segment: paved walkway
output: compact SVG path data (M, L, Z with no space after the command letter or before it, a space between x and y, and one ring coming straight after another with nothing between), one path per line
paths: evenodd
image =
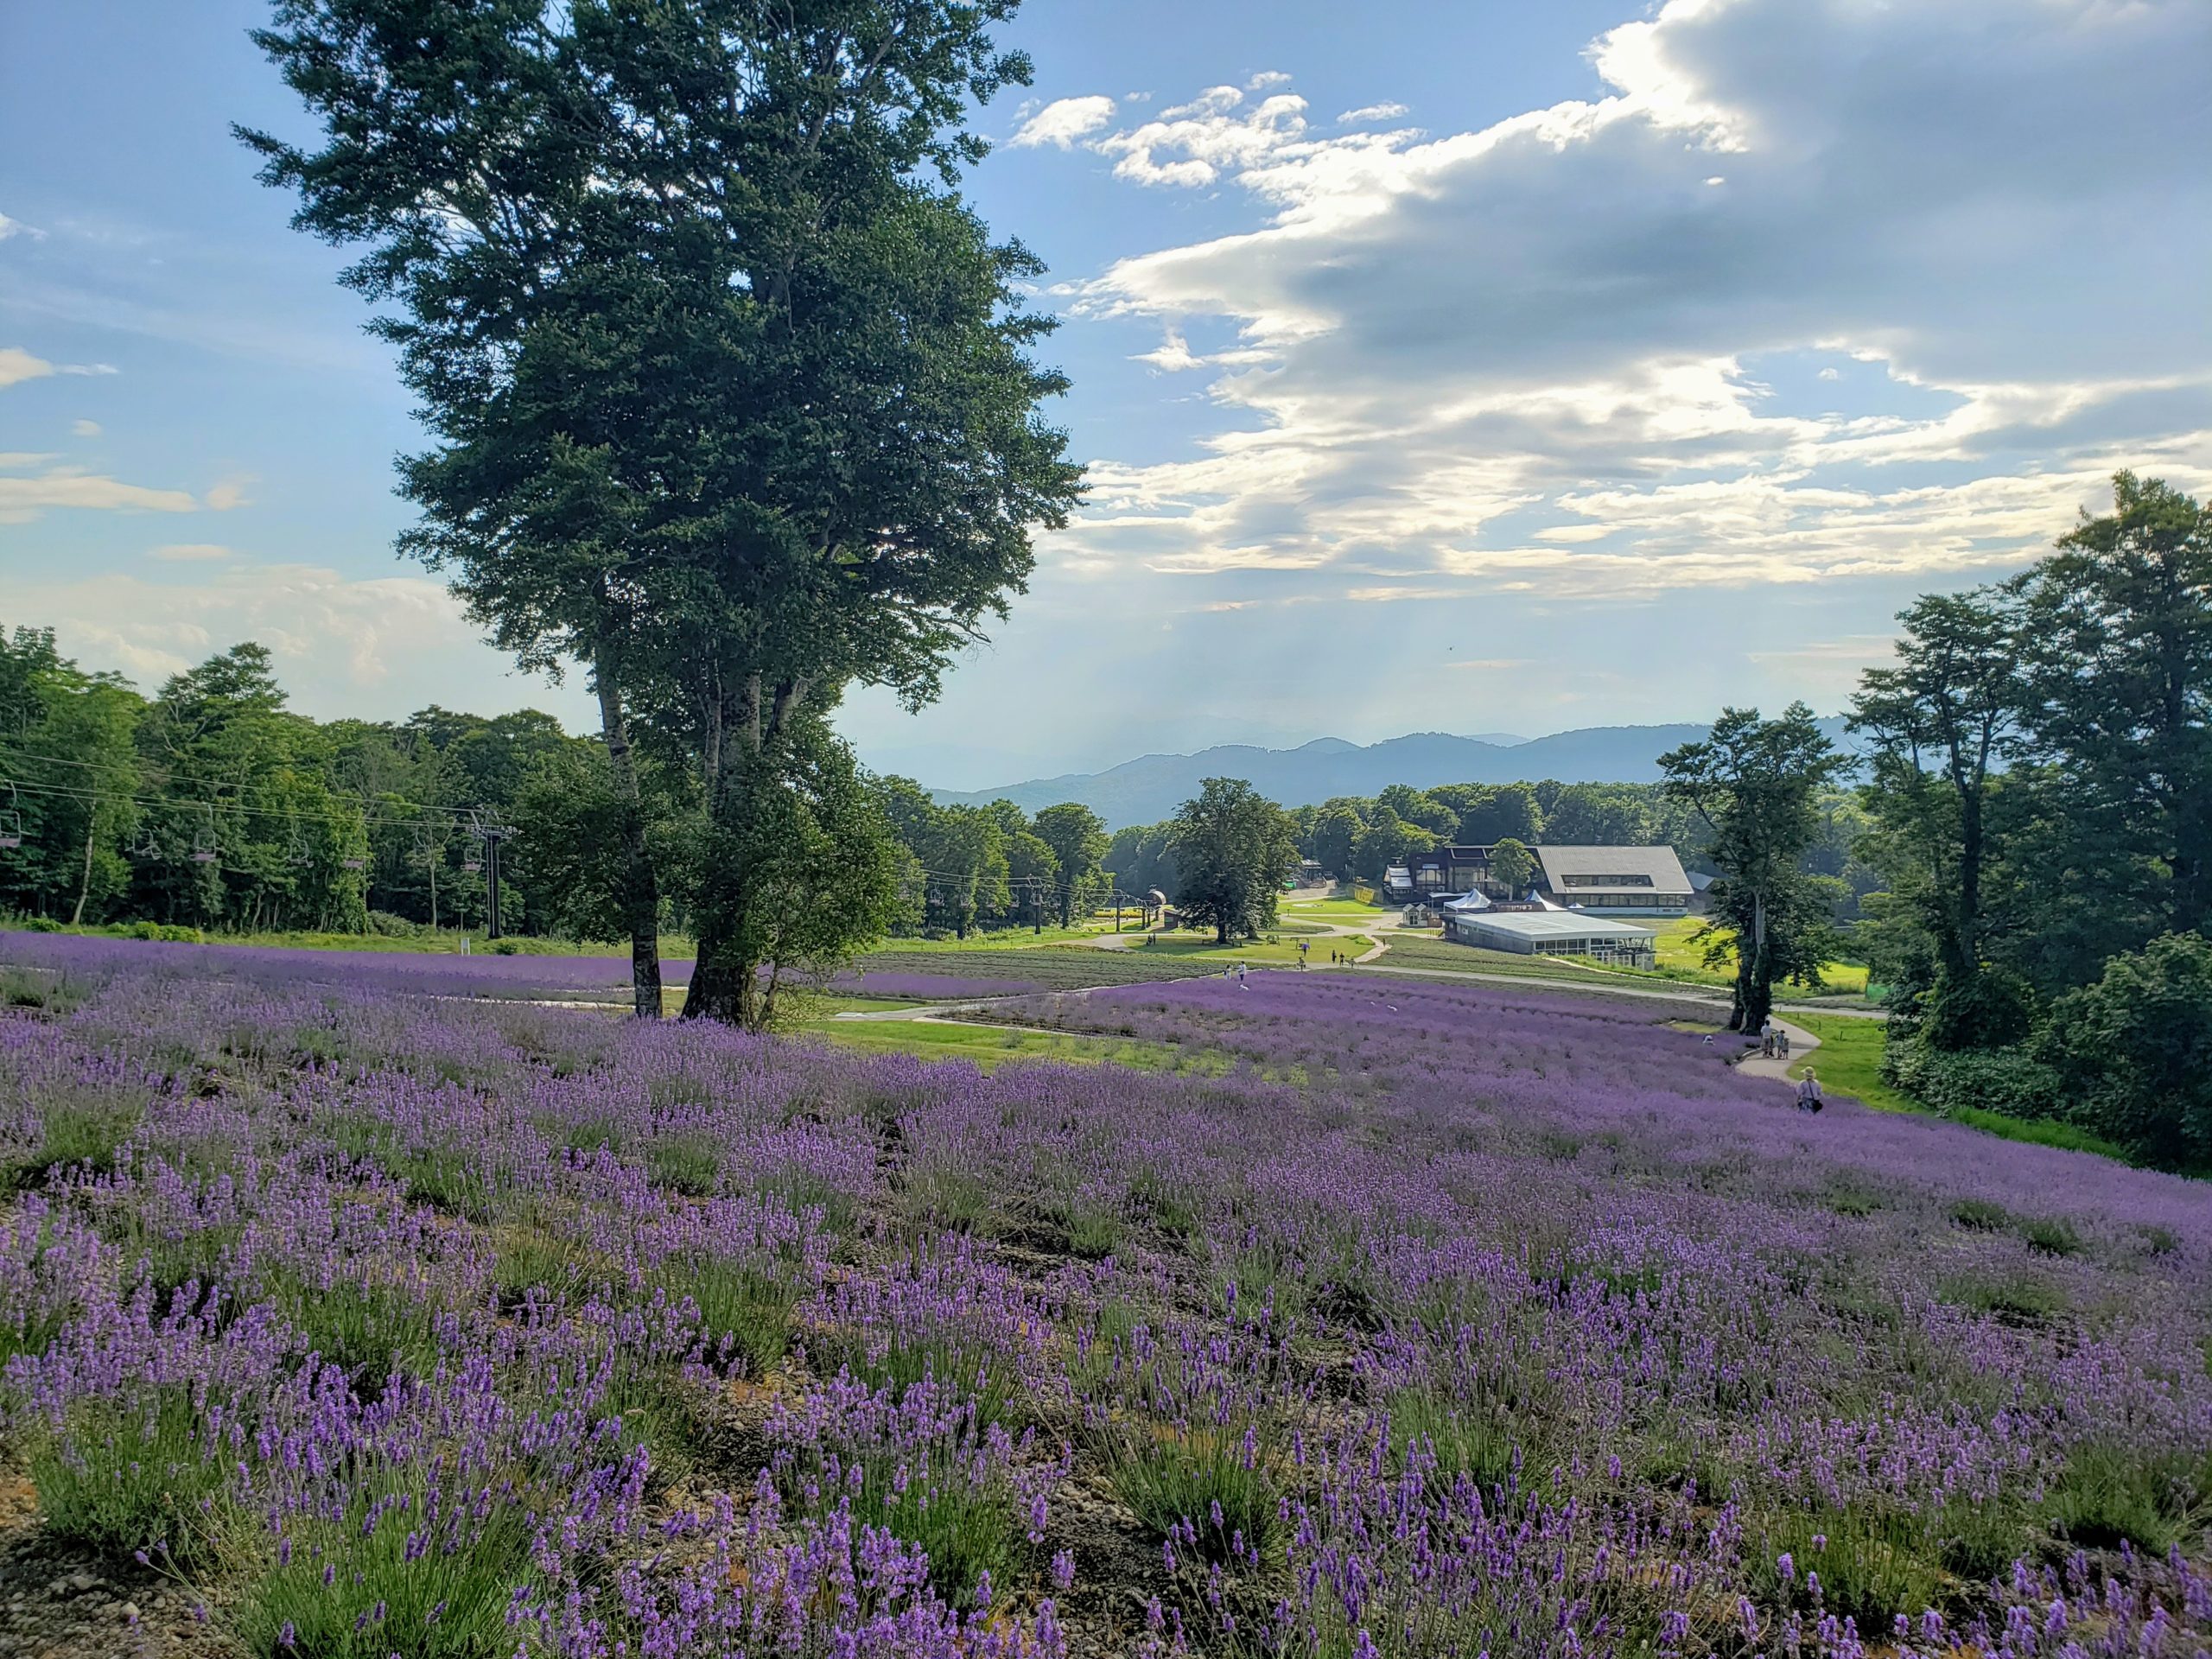
M1777 1017L1771 1023L1789 1035L1790 1046L1789 1058L1767 1058L1755 1052L1738 1062L1735 1068L1744 1074L1770 1077L1788 1084L1795 1082L1789 1076L1790 1068L1807 1058L1821 1045L1819 1039L1802 1027Z

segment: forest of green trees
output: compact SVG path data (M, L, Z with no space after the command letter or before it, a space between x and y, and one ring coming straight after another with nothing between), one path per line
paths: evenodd
M1867 673L1853 707L1853 726L1871 750L1862 793L1875 823L1859 851L1885 878L1857 937L1892 992L1886 1066L1901 1088L1932 1105L2068 1119L2162 1164L2212 1169L2212 513L2166 484L2120 474L2110 513L2083 517L2046 559L2008 582L1961 594L1924 597L1903 613L1894 664Z
M214 934L406 932L418 929L482 929L487 918L483 829L504 830L501 918L507 931L572 940L619 939L620 814L603 743L566 734L552 715L528 709L490 719L430 707L398 723L346 720L321 723L289 709L264 648L250 642L218 654L145 696L116 675L87 672L60 653L49 630L22 626L0 637L0 914L49 925L134 924ZM880 844L896 899L882 925L903 934L1065 924L1105 897L1104 834L1094 814L1071 804L1027 815L1012 804L940 806L911 779L865 778L858 834ZM645 756L642 769L656 799L683 792L671 770ZM678 883L662 899L664 926L686 927Z
M1716 868L1705 853L1706 832L1688 803L1669 796L1663 785L1565 783L1548 779L1503 785L1390 785L1375 798L1342 797L1291 809L1300 854L1337 879L1376 884L1387 868L1441 844L1488 845L1507 840L1556 845L1675 846L1688 868L1712 872ZM1817 791L1819 836L1802 857L1807 872L1833 880L1829 894L1838 921L1854 919L1861 895L1882 885L1880 874L1855 856L1857 840L1872 824L1855 790L1833 786ZM1115 834L1103 861L1116 884L1129 893L1177 892L1179 877L1172 849L1175 824L1126 827Z

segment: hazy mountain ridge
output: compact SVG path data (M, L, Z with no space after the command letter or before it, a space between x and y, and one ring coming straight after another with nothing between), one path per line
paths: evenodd
M1707 735L1705 724L1677 724L1583 728L1522 741L1498 742L1503 733L1470 737L1441 733L1412 734L1363 746L1324 736L1288 750L1223 744L1191 754L1147 754L1098 772L1066 774L974 791L931 791L938 800L950 804L981 804L1005 798L1028 811L1067 800L1088 805L1112 828L1165 819L1210 776L1244 778L1268 797L1289 806L1319 803L1334 796L1371 796L1394 782L1421 788L1452 783L1494 784L1553 779L1564 782L1646 783L1658 780L1657 756L1675 747ZM1833 741L1844 741L1843 721L1838 717L1821 722Z

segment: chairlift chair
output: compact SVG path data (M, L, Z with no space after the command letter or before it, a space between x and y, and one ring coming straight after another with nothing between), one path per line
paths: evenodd
M8 785L10 802L8 810L0 816L0 850L14 850L21 848L23 842L23 830L20 810L19 794L10 782Z
M204 832L195 832L194 845L190 855L191 861L199 864L211 864L218 861L219 855L213 813L211 809L207 817L207 826Z

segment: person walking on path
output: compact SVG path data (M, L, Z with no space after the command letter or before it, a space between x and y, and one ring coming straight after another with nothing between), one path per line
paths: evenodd
M1816 1114L1823 1109L1824 1103L1822 1089L1815 1072L1808 1068L1799 1084L1796 1098L1797 1108L1800 1111Z

